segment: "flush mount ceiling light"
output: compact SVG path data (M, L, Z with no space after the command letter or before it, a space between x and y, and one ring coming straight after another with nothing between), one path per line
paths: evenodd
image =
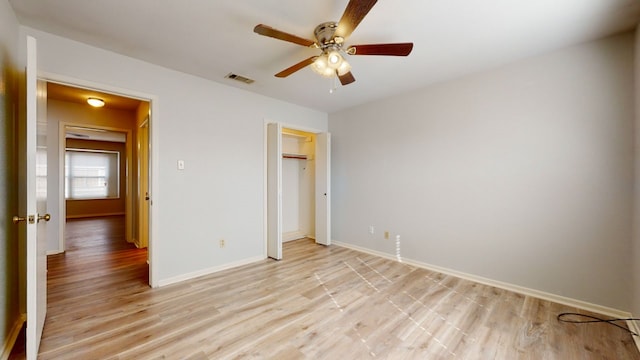
M94 107L103 107L105 104L104 100L96 98L88 98L87 101L88 104Z
M350 0L339 22L325 22L316 27L314 33L316 41L303 38L273 28L262 24L257 25L254 29L255 33L304 46L320 49L322 54L310 57L274 75L283 79L307 66L311 65L313 71L325 77L339 79L342 85L348 85L356 80L351 72L351 67L347 60L347 55L379 55L406 56L410 54L414 43L398 43L355 45L343 48L343 44L375 4L378 0Z

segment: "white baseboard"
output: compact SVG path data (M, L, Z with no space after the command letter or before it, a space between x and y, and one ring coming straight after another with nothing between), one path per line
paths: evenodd
M562 296L520 286L454 270L413 260L402 257L402 263L464 279L490 286L553 302L608 316L616 318L628 318L632 315L628 312L604 306ZM333 244L343 247L392 260L397 261L396 256L389 254L333 240Z
M300 231L293 231L289 232L286 232L282 234L282 241L285 242L292 241L300 239L307 237L307 235Z
M215 267L204 269L197 271L181 275L158 281L158 287L160 287L184 281L211 274L221 271L245 265L264 260L266 258L263 256L258 256L249 258Z
M2 352L0 356L0 360L7 360L9 357L17 339L21 329L23 325L26 320L26 315L24 314L17 319L8 335L8 336L3 345Z
M629 330L637 334L640 334L640 328L638 325L637 321L633 321L629 320L626 322L629 329ZM640 351L640 336L635 336L631 335L634 340L635 344L639 351ZM635 316L630 316L631 319Z
M46 254L47 256L52 255L54 255L63 253L65 252L58 249L54 250L47 250Z

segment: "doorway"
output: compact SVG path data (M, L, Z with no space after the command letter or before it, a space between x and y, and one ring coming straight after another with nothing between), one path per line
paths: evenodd
M314 239L317 244L330 245L330 134L314 130L298 128L294 126L284 126L278 123L268 123L266 127L266 192L266 256L278 260L282 259L282 242L308 237Z
M56 204L59 214L55 218L59 220L52 232L58 232L49 239L57 239L58 243L48 243L49 255L66 251L66 220L72 218L117 216L124 217L123 239L137 247L150 249L149 232L150 180L150 146L149 131L151 124L150 101L51 81L47 83L48 106L48 117L57 142L50 147L58 150L52 157L57 164L57 172L51 176L57 182L49 187L50 197ZM70 161L70 155L78 155L82 158L106 158L110 156L118 162L119 166L89 164L77 161L82 166L73 173ZM97 98L104 101L104 106L95 108L87 104L87 98ZM109 182L109 166L117 170L119 181ZM141 168L144 164L144 181L142 185ZM74 190L74 183L79 185L80 191Z

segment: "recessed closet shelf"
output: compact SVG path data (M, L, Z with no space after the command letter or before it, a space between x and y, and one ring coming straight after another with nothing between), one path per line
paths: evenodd
M282 135L287 136L299 138L301 140L303 140L307 142L311 142L312 140L311 136L294 133L286 132L284 132L283 130Z

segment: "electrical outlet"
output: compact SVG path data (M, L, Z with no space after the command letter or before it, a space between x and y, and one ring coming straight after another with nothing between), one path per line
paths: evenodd
M221 239L219 243L220 248L224 248L225 246L225 240L223 239Z
M385 231L384 234L384 238L387 240L391 239L390 238L390 233L389 231Z
M375 227L372 225L370 225L369 228L369 233L373 235L375 232Z

